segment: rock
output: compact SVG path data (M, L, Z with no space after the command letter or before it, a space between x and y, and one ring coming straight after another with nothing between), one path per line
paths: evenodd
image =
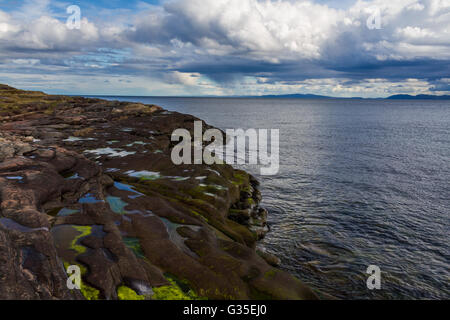
M133 115L149 114L162 110L162 108L158 106L153 105L149 106L139 103L134 103L136 104L127 104L126 106L122 107L114 108L112 112L113 115L124 115L128 116Z
M82 116L75 116L73 117L67 117L62 119L66 124L75 125L79 125L85 123L85 122L87 119L86 117ZM78 113L80 112L75 112Z
M228 218L241 224L246 224L247 226L249 219L250 221L251 213L251 209L241 210L232 209L229 213Z
M281 264L281 260L277 257L274 255L262 250L257 250L258 255L262 257L268 264L274 267L279 267Z
M21 156L26 153L33 151L35 148L27 142L30 142L30 137L22 137L22 138L10 136L3 132L0 136L0 161L4 161L5 159L10 158L16 156Z
M110 176L106 175L102 175L100 179L100 183L106 187L110 187L114 185L114 181Z
M92 134L94 130L93 128L83 128L85 129L78 130L73 133L74 136L79 137L84 137L88 136Z
M220 299L314 299L315 294L294 277L272 266L278 265L277 257L256 252L256 242L268 232L267 211L258 205L261 198L256 179L245 172L226 165L189 165L174 166L171 161L171 133L178 128L185 128L193 133L195 116L165 112L158 106L76 97L50 96L40 93L23 91L0 85L1 105L18 104L26 97L27 103L19 117L10 113L8 108L0 109L0 115L5 122L0 125L0 299L118 299L122 297L145 299L197 298ZM66 268L71 265L79 266L82 273L82 291L68 290Z

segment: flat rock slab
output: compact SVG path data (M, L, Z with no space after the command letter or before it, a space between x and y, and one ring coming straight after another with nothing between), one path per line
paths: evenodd
M233 169L230 165L173 165L170 156L173 145L170 140L172 132L179 127L193 131L195 117L166 111L157 106L74 97L52 96L37 92L27 92L0 85L0 138L0 299L314 299L316 295L298 280L273 266L278 264L276 257L256 253L255 244L267 231L267 212L258 206L261 198L256 179L245 172ZM81 290L68 290L66 268L71 265L79 265L82 275Z

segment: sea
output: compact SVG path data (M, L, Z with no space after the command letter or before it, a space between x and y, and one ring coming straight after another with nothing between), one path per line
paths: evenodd
M259 245L263 249L278 256L282 262L282 267L322 294L341 299L450 299L450 101L405 100L247 98L122 97L101 97L110 100L130 101L159 105L169 110L193 115L220 129L279 129L280 171L274 176L262 176L257 166L243 166L261 181L262 204L269 212L271 231ZM371 290L367 284L374 280L368 272L369 265L380 269L380 288Z

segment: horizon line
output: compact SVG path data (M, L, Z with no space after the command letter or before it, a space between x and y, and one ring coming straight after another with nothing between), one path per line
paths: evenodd
M268 95L243 95L229 96L207 95L196 96L196 95L188 96L190 95L125 95L103 94L66 94L54 94L57 95L62 95L84 97L121 97L125 98L130 97L153 98L213 98L236 99L240 98L244 99L247 98L280 99L284 98L299 99L349 99L356 100L354 99L369 100L391 100L396 97L400 98L405 97L411 99L420 99L420 97L425 97L437 99L441 98L444 100L448 100L450 96L446 94L442 95L424 94L395 94L383 97L361 97L357 96L353 97L343 97L329 96L314 94L286 94L276 95L272 94Z

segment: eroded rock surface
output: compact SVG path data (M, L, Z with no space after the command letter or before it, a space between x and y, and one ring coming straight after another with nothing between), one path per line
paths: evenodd
M72 97L52 96L37 92L25 92L0 84L0 299L302 299L314 299L315 294L294 277L274 267L280 263L276 257L255 252L255 244L267 231L267 211L259 207L261 197L256 179L244 172L227 165L173 165L170 158L172 144L169 137L176 128L186 128L192 131L195 117L166 111L157 106ZM82 290L68 290L66 268L71 265L79 266L82 273Z

